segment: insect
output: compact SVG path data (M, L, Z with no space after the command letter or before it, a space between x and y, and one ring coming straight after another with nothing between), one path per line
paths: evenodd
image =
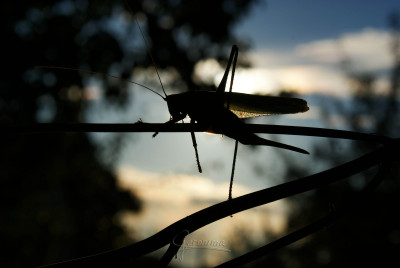
M192 91L183 93L167 95L152 55L150 51L148 43L136 18L134 17L154 66L162 89L164 93L165 97L151 89L138 83L131 81L130 82L150 90L166 100L171 119L165 124L173 124L178 122L189 116L192 124L199 124L204 126L210 133L222 134L236 140L233 167L232 165L231 183L232 185L237 148L237 142L247 145L262 145L275 147L290 150L301 153L308 154L305 150L289 145L268 140L260 137L246 130L245 124L240 118L277 114L283 114L304 112L308 110L307 102L303 99L282 97L263 96L232 92L232 88L238 53L238 47L233 45L226 69L219 85L215 91ZM197 144L194 132L190 132L196 157L199 172L202 172L197 149ZM100 73L71 68L42 66L37 66L40 68L53 68L82 71L99 74ZM232 72L229 92L225 92L228 75L232 65ZM106 74L101 74L116 78L120 78L115 76ZM158 133L157 132L153 134L154 138ZM228 198L231 199L231 192Z
M305 112L309 109L305 100L296 98L265 96L253 95L241 93L233 93L232 88L235 70L238 54L238 47L233 45L226 69L223 77L216 91L196 91L177 94L166 96L169 111L171 115L171 119L168 123L175 123L189 115L191 122L195 121L199 124L203 124L211 133L220 133L236 140L231 175L228 200L232 199L232 188L236 159L238 145L238 141L246 145L263 145L276 147L301 153L308 154L308 152L302 149L293 146L264 139L246 130L245 123L239 119L244 118L267 115L278 114L285 114ZM229 92L225 92L227 79L232 64L232 72ZM195 139L193 139L193 145L196 149ZM196 150L196 157L199 165L198 155ZM194 132L191 137L194 138Z
M232 88L238 53L238 47L233 44L227 66L222 79L216 91L194 91L176 94L167 95L164 88L146 39L136 18L136 22L151 58L163 91L165 95L164 99L167 103L169 112L171 117L167 124L173 124L189 116L191 120L190 122L203 125L212 133L220 133L236 140L232 167L228 200L232 199L232 189L236 158L238 145L238 141L247 145L262 145L271 146L294 151L299 153L308 154L308 152L302 149L293 146L264 139L251 132L246 131L245 124L240 118L277 114L284 114L305 112L309 109L305 100L297 98L278 97L253 95L241 93L233 93ZM202 172L197 149L197 144L194 132L191 132L191 136L199 172ZM225 92L226 84L232 64L232 72L229 92ZM154 138L158 133L157 132L153 134Z
M278 114L285 114L305 112L309 109L305 100L297 98L266 96L254 95L241 93L225 92L226 82L233 59L234 65L232 70L234 70L238 51L237 45L233 45L230 57L223 77L216 91L194 91L170 95L165 98L172 119L166 123L175 123L183 119L188 115L194 121L207 127L209 132L222 134L236 140L246 145L267 145L290 150L302 153L309 154L305 150L292 146L264 139L251 132L246 131L245 124L240 118L246 118L258 116ZM233 83L233 74L230 82Z
M307 154L309 153L302 149L292 146L264 139L248 131L245 131L244 124L239 118L276 114L305 112L309 109L305 100L294 98L290 98L266 96L262 96L231 92L233 83L234 75L238 54L238 47L233 45L226 69L222 79L216 91L194 91L176 94L167 95L164 88L153 57L151 53L146 39L138 21L134 18L144 41L150 57L152 61L165 96L163 98L167 103L169 112L171 117L167 124L175 123L189 116L192 123L197 123L203 125L208 128L208 132L223 134L240 142L247 145L264 145L277 147ZM195 152L198 169L200 173L202 172L197 149L197 144L194 132L191 132L192 141ZM232 64L232 73L229 93L225 92L226 84ZM236 142L233 168L235 163L237 148ZM232 184L234 168L233 169L231 182ZM157 132L153 134L154 138L158 133Z

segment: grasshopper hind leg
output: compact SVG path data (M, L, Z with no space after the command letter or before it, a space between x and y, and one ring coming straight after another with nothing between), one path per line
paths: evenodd
M228 200L231 200L232 198L232 193L233 183L234 175L236 160L237 153L238 147L238 140L236 140L235 143L235 147L234 151L233 162L232 166L230 182L229 191Z
M239 141L241 142L241 143L249 145L261 145L274 147L288 150L304 154L309 154L309 152L303 149L293 146L265 139L253 134L248 134L250 135L246 135L246 137Z
M197 148L197 144L195 136L195 134L192 130L191 134L192 142L195 152L196 160L198 168L199 173L202 173L202 170L200 162ZM191 124L195 124L193 119L190 120Z

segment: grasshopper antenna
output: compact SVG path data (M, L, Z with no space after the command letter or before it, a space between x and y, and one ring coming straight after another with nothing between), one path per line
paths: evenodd
M140 31L142 37L145 43L146 48L149 55L151 59L155 70L159 81L165 96L167 97L167 95L166 93L161 79L154 59L150 50L150 47L147 40L137 19L133 11L130 7L127 1L128 0L124 0L126 6L133 16L136 23Z
M107 77L115 78L120 80L124 81L140 86L149 90L158 95L165 100L167 100L162 95L150 88L144 85L133 81L128 79L125 79L121 77L109 74L98 72L87 70L75 68L66 67L52 66L34 66L34 68L45 69L57 69L74 71L87 73L99 75Z

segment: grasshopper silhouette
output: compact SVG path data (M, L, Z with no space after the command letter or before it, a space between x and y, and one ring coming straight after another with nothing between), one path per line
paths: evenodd
M165 124L173 124L189 116L192 124L196 123L205 126L209 132L227 136L246 145L262 145L275 147L290 150L301 153L308 154L305 150L289 145L268 140L260 137L245 129L245 123L240 118L277 114L284 114L304 112L308 110L307 102L301 99L280 97L253 95L248 94L231 92L233 83L234 75L238 54L238 47L233 45L226 69L223 77L216 91L194 91L176 94L167 95L158 72L155 62L150 51L148 43L136 18L134 18L139 29L155 69L165 97L146 86L140 84L129 80L127 81L145 88L153 92L158 95L166 101L171 118ZM90 71L71 68L48 66L37 66L40 68L48 68L80 71L109 76L115 78L120 78L112 75ZM202 172L197 149L197 145L194 132L190 132L195 152L199 172ZM226 84L232 64L233 64L230 88L230 92L225 92ZM235 161L237 146L235 147L234 164ZM234 165L233 163L232 176L232 181L233 175ZM154 138L158 133L157 132L153 134Z
M138 21L134 16L134 19L139 29L146 46L149 55L152 61L165 97L160 96L166 101L171 118L165 123L170 124L175 123L189 116L192 124L196 122L207 127L209 132L222 134L241 142L246 145L262 145L271 146L307 154L308 152L299 148L261 138L250 132L245 130L245 124L239 118L276 114L283 114L304 112L309 109L305 100L294 98L290 98L266 96L262 96L231 92L233 83L234 75L238 54L238 47L233 45L226 69L223 77L216 91L194 91L176 94L167 95L163 85L147 41ZM197 144L194 132L191 132L191 136L199 172L202 172L197 149ZM232 73L229 93L224 93L229 72L233 61ZM134 13L130 8L128 3L125 1L126 5L133 15ZM235 149L234 162L236 156L237 146L236 144ZM159 133L157 132L153 134L153 138ZM233 177L233 168L232 170L232 179Z
M165 124L173 124L189 116L192 123L197 123L207 128L209 132L227 136L246 145L260 145L271 146L294 151L300 153L309 154L304 150L296 147L262 138L245 129L245 123L240 118L277 114L284 114L305 112L309 109L305 100L294 98L283 97L263 96L231 92L238 53L238 47L233 45L226 69L223 77L216 91L194 91L176 94L166 95L164 99L167 103L171 118ZM202 172L197 149L197 145L194 132L191 132L192 140L199 172ZM230 92L225 92L228 75L233 62L230 88ZM234 162L236 157L237 146L236 144L235 149ZM232 180L233 178L234 167L232 170ZM154 137L159 133L156 133L152 136Z
M246 145L262 145L271 146L307 154L309 153L302 149L262 138L249 131L246 130L245 124L240 118L277 114L284 114L304 112L308 110L307 102L301 99L295 98L264 96L230 92L225 92L226 84L230 68L233 62L231 85L232 87L236 62L238 54L238 49L236 45L233 45L228 63L223 77L216 91L195 91L169 95L165 97L171 117L167 124L175 123L183 119L188 115L191 119L191 122L196 122L207 127L208 132L225 135Z
M238 54L238 47L233 45L226 69L222 79L216 91L194 91L166 96L168 107L171 117L167 124L175 123L183 119L188 115L191 119L191 123L197 122L197 123L205 126L209 132L222 134L236 140L232 167L229 191L228 200L232 199L232 189L236 158L238 145L238 141L246 145L262 145L275 147L290 150L308 155L308 151L289 145L264 139L245 129L245 123L239 119L244 118L267 115L278 114L285 114L305 112L309 109L305 100L296 98L265 96L253 95L241 93L233 93L232 88L235 70ZM196 158L200 173L201 170L194 133L192 132L192 139L196 154ZM232 64L232 70L230 88L230 92L225 92L226 85L229 72Z

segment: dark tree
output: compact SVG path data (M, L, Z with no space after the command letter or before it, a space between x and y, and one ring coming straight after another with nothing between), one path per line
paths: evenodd
M94 144L86 135L71 133L47 134L25 134L13 135L1 132L0 203L1 209L0 236L3 246L0 263L5 267L35 266L87 255L119 247L131 242L116 221L116 214L123 209L135 211L140 210L140 201L134 196L118 188L111 165L104 165ZM49 69L36 69L35 65L46 65L79 68L100 72L111 73L127 78L135 68L152 65L133 19L118 25L118 18L132 16L123 1L106 1L65 0L61 1L3 1L0 5L2 32L2 66L0 88L0 124L28 124L40 122L81 122L88 102L84 84L91 76L86 73ZM149 39L150 47L160 69L172 66L181 77L171 85L180 89L192 89L195 84L192 80L193 66L198 61L209 57L224 58L231 45L237 41L232 32L232 27L248 10L255 1L230 1L129 1L129 5L139 16ZM104 82L104 99L122 109L126 103L127 91L125 82L96 76ZM120 146L121 136L117 135L115 144Z

